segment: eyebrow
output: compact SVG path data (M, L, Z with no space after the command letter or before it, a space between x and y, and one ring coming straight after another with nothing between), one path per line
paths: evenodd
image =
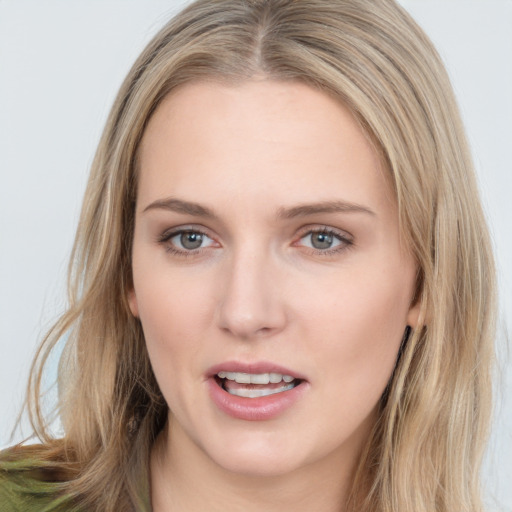
M336 200L314 203L307 203L288 208L282 207L277 210L277 217L283 219L289 219L327 213L363 213L375 216L375 212L368 208L359 204ZM210 209L197 203L171 197L158 200L153 202L143 209L144 212L156 209L161 209L194 216L214 219L218 216Z
M325 201L327 202L312 203L304 204L288 208L280 208L278 211L278 217L287 219L318 214L331 213L365 213L373 216L377 216L375 212L368 208L359 204L342 201Z
M172 197L155 201L147 206L143 211L144 212L156 209L160 209L201 217L212 218L216 218L216 216L212 210L197 203L177 199Z

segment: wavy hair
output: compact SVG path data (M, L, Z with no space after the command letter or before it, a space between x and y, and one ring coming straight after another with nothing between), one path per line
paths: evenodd
M116 98L92 164L69 270L69 307L43 341L32 369L27 406L35 433L42 442L38 457L51 462L64 475L62 489L88 510L110 512L142 508L137 491L141 470L147 471L149 449L167 419L167 407L153 375L140 323L130 313L126 297L132 285L131 254L138 175L137 152L146 125L163 98L180 85L199 80L218 80L234 83L262 76L272 80L298 81L319 89L349 107L385 162L396 194L401 230L419 265L415 300L421 304L418 327L412 329L380 408L380 415L361 457L347 509L369 512L476 512L482 510L479 471L489 427L495 317L495 276L489 238L478 195L471 158L454 95L443 64L427 36L394 0L197 0L164 26L135 62ZM63 337L68 338L59 369L59 413L65 433L62 439L53 439L41 407L42 372L54 345Z

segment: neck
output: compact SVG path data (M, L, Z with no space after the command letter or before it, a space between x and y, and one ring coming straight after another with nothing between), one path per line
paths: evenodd
M283 510L329 512L337 512L344 511L358 455L341 450L319 460L283 474L273 475L255 475L248 473L235 473L220 466L187 436L176 423L171 421L162 432L153 448L151 456L151 490L153 512L174 512L186 510L188 512L202 512L206 510L213 512L225 512L227 505L230 510L278 512Z

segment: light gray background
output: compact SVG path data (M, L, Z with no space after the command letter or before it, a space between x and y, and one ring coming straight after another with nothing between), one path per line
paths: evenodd
M139 52L161 25L186 2L177 0L0 0L0 448L22 438L20 432L11 440L9 434L22 399L31 357L42 334L63 307L65 273L88 169L108 111L121 81ZM489 510L512 510L512 370L505 348L505 324L512 324L512 0L402 0L403 4L427 31L440 51L449 69L466 124L478 172L484 202L493 233L500 275L502 321L500 337L501 393L497 402L495 427L485 471L485 480L489 495Z

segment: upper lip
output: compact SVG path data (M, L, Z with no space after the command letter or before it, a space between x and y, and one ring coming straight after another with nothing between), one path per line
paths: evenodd
M206 373L207 377L210 378L214 376L221 371L242 373L251 374L277 373L294 377L295 379L306 380L304 375L294 370L292 370L281 365L270 362L263 361L253 362L225 361L209 368Z

